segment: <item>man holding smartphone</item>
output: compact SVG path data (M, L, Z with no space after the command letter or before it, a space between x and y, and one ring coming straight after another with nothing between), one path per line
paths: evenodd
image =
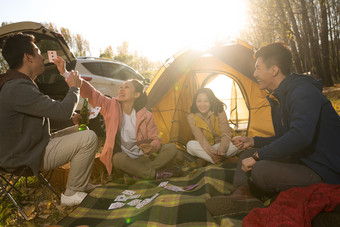
M8 64L10 69L4 74L0 76L0 164L3 169L14 169L24 166L28 166L36 176L39 171L52 169L70 162L71 166L66 187L66 191L61 195L61 204L70 205L79 205L88 193L85 193L88 185L94 159L97 142L97 137L93 131L87 130L78 132L74 126L59 133L58 132L51 136L49 120L64 121L71 119L79 98L79 89L82 82L78 72L72 72L67 81L69 88L68 92L63 100L57 101L52 99L40 92L34 81L36 77L44 72L44 59L40 52L39 48L35 45L33 35L19 33L9 37L5 42L2 50L2 54ZM72 120L76 123L76 117Z

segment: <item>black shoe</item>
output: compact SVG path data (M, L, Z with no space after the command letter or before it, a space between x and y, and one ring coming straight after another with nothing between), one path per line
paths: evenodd
M179 177L182 175L182 171L181 168L174 166L173 167L169 167L167 168L162 170L158 170L156 173L156 180L169 178L174 177Z

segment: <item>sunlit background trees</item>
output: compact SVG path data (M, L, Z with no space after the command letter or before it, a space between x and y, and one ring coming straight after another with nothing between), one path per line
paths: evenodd
M293 54L294 64L294 72L310 74L314 77L322 80L324 86L330 86L340 81L340 1L336 0L245 0L247 4L247 17L245 29L239 32L238 38L251 44L255 50L266 44L277 41L282 41L287 43L291 48ZM151 79L160 67L162 62L151 61L148 56L144 56L137 52L131 49L127 40L120 43L116 43L109 45L105 48L99 50L99 56L92 56L118 60L125 63L134 68L146 77ZM80 34L74 34L68 28L62 27L59 28L52 23L43 23L46 27L62 34L76 57L83 56L91 56L90 42ZM218 29L227 34L227 27L219 26ZM223 43L220 37L216 37L215 43ZM174 53L180 50L173 50ZM159 39L164 38L160 35ZM198 30L199 26L195 25Z
M93 57L105 58L119 61L124 63L130 66L141 73L144 77L152 79L153 75L158 69L161 65L161 62L150 61L147 57L143 56L139 56L135 50L132 54L127 41L124 41L122 44L116 47L115 51L111 45L110 45L103 50L104 51L100 50L100 55ZM68 28L61 27L59 30L53 23L45 23L44 26L54 31L62 34L69 47L72 49L76 57L85 56L91 56L90 45L88 41L80 34L72 34Z
M289 44L293 53L295 70L300 73L309 73L322 80L324 86L332 86L334 81L340 81L340 38L339 34L340 28L340 2L336 0L248 0L248 21L249 25L247 30L241 33L241 37L252 44L256 48L261 47L262 45L276 41L282 41Z

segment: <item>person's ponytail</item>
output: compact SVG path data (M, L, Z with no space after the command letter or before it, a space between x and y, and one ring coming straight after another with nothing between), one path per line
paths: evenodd
M139 92L140 94L140 96L135 100L134 104L134 108L136 111L137 112L143 108L147 103L147 96L145 92L144 91L144 85L139 81L135 79L130 79L132 80L129 80L133 85L135 88L135 92Z
M134 104L134 108L136 111L137 112L144 107L145 107L145 106L147 102L147 96L145 92L142 92L140 96L137 99Z

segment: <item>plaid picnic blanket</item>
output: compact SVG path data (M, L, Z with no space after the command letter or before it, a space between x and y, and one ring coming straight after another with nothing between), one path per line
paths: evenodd
M232 188L232 181L235 165L231 164L223 164L219 165L210 165L206 167L198 168L186 168L184 177L174 178L163 180L139 181L132 185L119 184L111 182L92 191L76 209L57 224L64 226L76 226L80 225L97 226L220 226L241 226L242 220L225 218L215 219L207 210L205 206L205 202L209 197L229 194ZM110 204L113 203L116 197L122 194L123 190L131 190L140 195L140 200L153 197L157 192L159 195L149 203L139 209L135 207L126 204L121 208L109 210ZM173 185L181 187L197 184L199 185L192 190L175 192L162 187L158 187L160 183L168 180L168 185ZM128 203L129 201L121 203Z

